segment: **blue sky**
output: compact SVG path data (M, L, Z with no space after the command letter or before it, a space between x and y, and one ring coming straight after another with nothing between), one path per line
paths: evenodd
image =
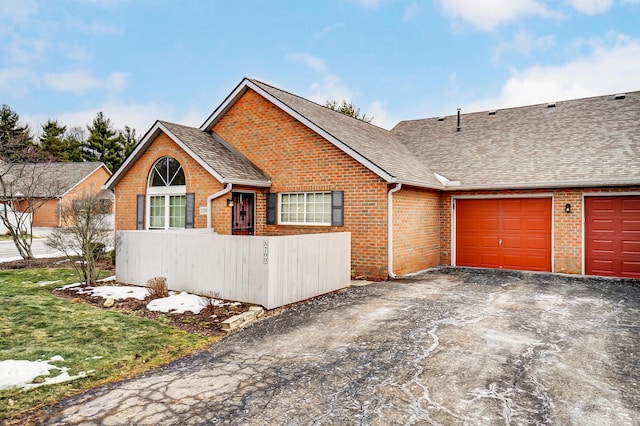
M119 128L130 124L141 136L158 118L198 127L246 75L323 104L327 99L348 100L375 119L373 123L388 129L401 120L454 114L458 106L465 112L640 90L640 0L427 0L305 0L225 1L209 0L0 0L0 104L6 103L36 130L50 117L70 127L88 125L100 110Z

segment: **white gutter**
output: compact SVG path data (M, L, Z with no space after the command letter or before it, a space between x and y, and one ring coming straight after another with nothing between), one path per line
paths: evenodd
M224 189L211 195L207 199L207 230L212 228L211 222L212 216L212 209L211 202L215 199L228 193L232 190L233 184L228 182Z
M401 183L397 183L395 187L388 191L388 216L387 214L388 226L387 234L388 242L388 276L393 279L397 278L397 275L393 271L393 194L401 189L402 185Z

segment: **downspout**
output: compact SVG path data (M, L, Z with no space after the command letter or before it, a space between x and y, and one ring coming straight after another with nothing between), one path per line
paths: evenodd
M62 225L62 199L61 197L57 197L58 203L58 227L59 229ZM32 222L33 220L33 214L32 216Z
M392 280L398 277L393 271L393 194L401 189L402 185L401 183L397 183L395 187L388 191L388 216L387 214L388 226L387 234L388 242L388 248L387 252L388 262L388 275Z
M211 204L213 200L222 196L228 193L232 190L233 184L228 182L224 189L211 195L207 197L207 229L212 229L211 221L212 217L212 204Z

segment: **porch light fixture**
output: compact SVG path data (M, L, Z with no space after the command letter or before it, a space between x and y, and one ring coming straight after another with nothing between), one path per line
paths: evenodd
M564 209L566 213L571 213L571 205L568 203L566 204Z
M227 206L229 207L233 207L234 205L233 199L227 199Z

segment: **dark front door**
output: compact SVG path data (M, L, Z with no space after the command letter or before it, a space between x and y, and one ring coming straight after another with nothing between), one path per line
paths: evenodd
M232 235L254 235L254 194L248 193L233 193L232 196L233 201L232 214Z

